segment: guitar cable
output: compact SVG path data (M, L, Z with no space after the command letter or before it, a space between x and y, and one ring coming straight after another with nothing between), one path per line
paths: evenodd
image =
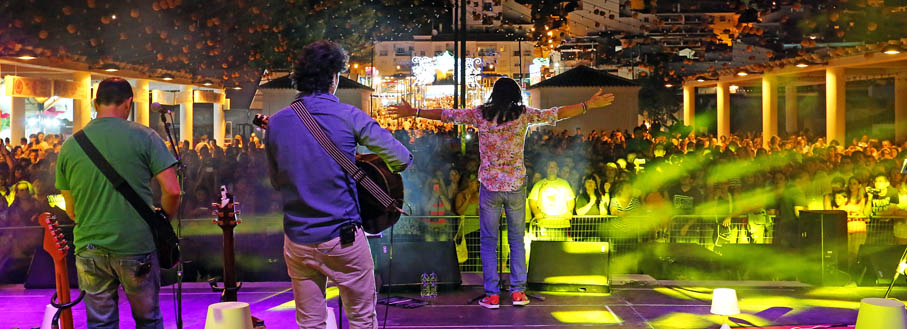
M394 225L392 225L390 231L390 245L388 249L388 282L386 283L387 287L385 295L385 308L384 317L382 323L382 329L386 329L386 323L388 318L390 303L390 292L392 285L392 267L393 251L394 229Z

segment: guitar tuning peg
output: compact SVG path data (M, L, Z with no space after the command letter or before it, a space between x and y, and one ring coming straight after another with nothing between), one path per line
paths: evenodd
M67 245L63 247L63 251L66 252L68 252L70 249L69 245Z

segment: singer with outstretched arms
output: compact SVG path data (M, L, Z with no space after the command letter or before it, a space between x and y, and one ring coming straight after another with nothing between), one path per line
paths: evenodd
M159 302L160 268L152 233L148 224L139 213L109 181L74 137L67 140L61 148L56 169L56 185L64 197L67 214L75 221L74 242L79 285L86 292L85 303L88 328L118 328L118 286L122 286L131 307L137 328L164 329ZM131 85L122 78L107 78L98 85L94 104L97 111L97 118L88 123L81 131L113 168L148 205L152 205L151 179L155 179L161 186L161 204L164 211L172 216L178 208L180 188L174 167L177 162L158 134L149 128L127 120L132 110L133 95Z
M375 310L377 298L371 253L361 223L360 207L358 203L356 182L321 145L302 120L302 116L290 106L274 114L269 120L265 140L271 183L281 193L285 233L284 254L296 304L296 318L299 328L325 328L327 318L325 296L327 278L337 284L351 328L377 328L377 316ZM340 46L328 41L317 41L303 48L295 62L291 79L299 94L296 101L300 100L329 140L335 144L341 155L353 162L357 145L364 145L383 159L391 170L399 173L412 163L411 153L388 132L366 113L356 107L340 103L335 94L339 81L339 75L347 67L348 55Z
M480 235L480 253L482 262L485 297L478 302L485 308L499 309L499 279L496 272L497 262L495 251L498 244L499 221L503 208L510 228L524 228L526 195L524 161L523 156L525 137L530 126L542 124L554 125L558 121L583 114L589 109L605 107L611 104L614 98L613 94L603 94L601 89L583 103L540 110L522 105L522 91L516 81L503 77L495 82L491 95L487 103L471 109L415 109L407 101L390 107L389 114L398 117L417 117L474 126L479 133L479 146L481 163L478 176L481 185L479 195ZM526 275L525 249L523 243L524 229L509 229L508 238L511 254L511 294L513 305L522 306L530 303L525 293Z

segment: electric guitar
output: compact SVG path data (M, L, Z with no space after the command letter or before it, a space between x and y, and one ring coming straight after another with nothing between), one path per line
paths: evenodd
M399 207L402 207L404 198L404 186L401 174L392 172L383 160L375 154L356 154L356 166L382 190L393 199L397 209L389 209L383 206L380 201L357 181L358 198L360 207L360 214L364 231L371 234L376 234L396 224L402 214ZM257 114L251 123L267 131L269 116Z
M38 222L44 229L43 248L52 258L54 262L55 277L56 283L56 291L51 299L51 304L58 309L53 318L52 324L52 328L73 329L73 324L72 313L70 308L80 302L84 296L84 291L80 291L80 296L74 301L70 302L70 287L66 256L70 249L67 241L64 236L55 216L49 213L45 212L38 215Z
M242 283L236 281L235 268L234 236L233 230L241 221L238 216L240 212L238 207L239 203L235 201L233 195L227 191L226 186L221 186L220 191L220 199L218 203L212 203L213 214L216 218L212 222L221 228L223 233L223 247L224 267L223 271L224 279L224 286L220 289L217 285L217 281L213 278L208 281L213 290L222 292L220 302L236 302L238 290L242 287ZM252 316L251 319L255 329L265 329L264 321Z
M208 281L213 290L222 292L220 300L222 302L237 301L237 292L242 287L242 282L236 282L235 275L235 264L234 241L233 229L242 221L238 217L239 211L237 207L239 203L235 201L232 194L228 193L225 186L221 186L220 191L220 202L211 204L215 218L212 222L221 228L223 233L223 240L224 284L223 288L218 288L216 280L213 278Z

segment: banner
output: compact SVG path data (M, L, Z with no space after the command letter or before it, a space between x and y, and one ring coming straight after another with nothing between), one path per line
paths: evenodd
M87 95L88 91L79 84L80 83L58 80L53 80L53 95L59 97L64 98L79 99L84 99Z
M52 80L27 78L17 76L7 75L4 80L5 86L5 95L15 97L52 97Z
M195 95L194 103L212 103L223 104L225 101L225 94L216 92L204 90L196 90L194 95Z

